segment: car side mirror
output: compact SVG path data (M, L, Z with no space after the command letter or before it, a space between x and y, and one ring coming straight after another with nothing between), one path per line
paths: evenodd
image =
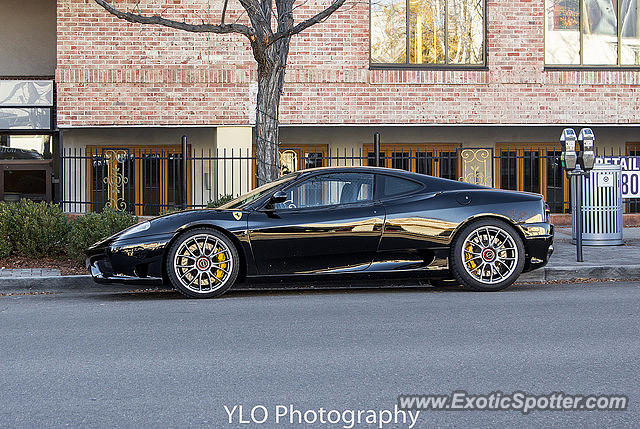
M269 201L269 205L272 205L284 202L287 200L288 196L284 191L276 191L271 197Z

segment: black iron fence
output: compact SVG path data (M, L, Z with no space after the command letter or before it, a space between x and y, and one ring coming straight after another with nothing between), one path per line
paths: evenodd
M63 209L68 212L101 211L105 207L129 211L138 215L157 215L171 210L185 208L202 208L223 198L235 197L255 188L255 159L249 149L199 149L184 145L144 147L106 147L64 148L60 158ZM554 146L535 146L498 144L495 148L464 148L442 145L388 145L377 146L330 149L325 146L282 146L280 152L282 173L317 167L376 165L499 188L539 193L544 195L553 213L570 213L570 185L562 168L560 149ZM640 152L627 154L614 150L600 151L597 156L637 156ZM634 198L626 202L627 212L640 212L640 205Z
M202 208L221 199L246 193L254 187L253 175L254 159L248 150L232 149L228 150L194 149L188 147L183 151L180 146L172 147L137 147L64 148L60 158L61 184L61 204L66 212L98 212L108 207L145 216L151 216L182 208Z

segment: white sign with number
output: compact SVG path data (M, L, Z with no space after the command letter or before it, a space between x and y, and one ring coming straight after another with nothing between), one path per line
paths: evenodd
M629 157L600 157L596 158L596 164L615 165L622 165L622 194L623 198L640 198L640 157L627 156ZM601 184L600 179L598 181L598 186L613 186L613 184L606 185ZM598 177L610 177L605 175L601 175Z

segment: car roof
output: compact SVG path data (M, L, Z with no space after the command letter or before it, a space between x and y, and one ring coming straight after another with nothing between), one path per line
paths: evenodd
M397 176L418 181L428 186L425 191L434 187L443 190L485 189L488 187L442 178L411 172L404 170L391 168L367 166L340 166L338 167L320 167L296 171L300 175L297 177L305 177L313 174L338 172L342 173L346 172L363 173L373 173Z
M334 172L346 172L348 171L362 173L380 173L396 175L419 178L423 177L426 175L411 172L404 170L383 167L363 166L340 166L336 167L319 167L296 171L301 174L307 174L315 172L323 172L327 173Z

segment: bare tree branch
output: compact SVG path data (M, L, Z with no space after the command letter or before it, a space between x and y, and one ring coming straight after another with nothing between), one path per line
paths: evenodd
M237 33L245 35L249 40L258 71L258 89L256 97L256 168L258 184L262 184L277 178L280 172L278 149L279 141L279 125L278 121L280 100L283 90L291 37L326 19L344 4L347 0L333 0L331 5L312 17L295 25L293 12L295 0L238 0L243 9L232 24L225 23L228 0L223 0L222 11L219 25L208 24L203 20L201 24L192 24L164 18L160 15L146 16L139 12L140 0L136 3L136 13L122 11L111 5L111 0L94 0L97 4L116 17L133 23L159 25L195 33ZM237 23L245 14L251 24L246 25ZM276 29L272 28L273 16L277 16ZM213 20L209 12L207 21ZM350 0L355 3L366 0ZM309 0L298 0L305 4Z
M285 31L278 31L269 41L269 45L284 37L289 37L299 33L312 26L325 20L344 4L346 0L335 0L330 6L312 17L299 23L289 30Z
M193 24L167 19L157 15L151 16L146 16L129 12L120 11L105 0L95 0L96 3L101 6L113 15L128 22L144 24L160 25L181 30L198 33L206 32L222 34L233 33L237 33L242 34L251 39L255 34L254 29L241 24L222 24L218 25L206 24Z
M294 11L298 8L305 5L310 0L303 0L303 1L291 9Z
M221 25L224 25L225 17L228 4L228 0L224 0L224 2L221 17Z

